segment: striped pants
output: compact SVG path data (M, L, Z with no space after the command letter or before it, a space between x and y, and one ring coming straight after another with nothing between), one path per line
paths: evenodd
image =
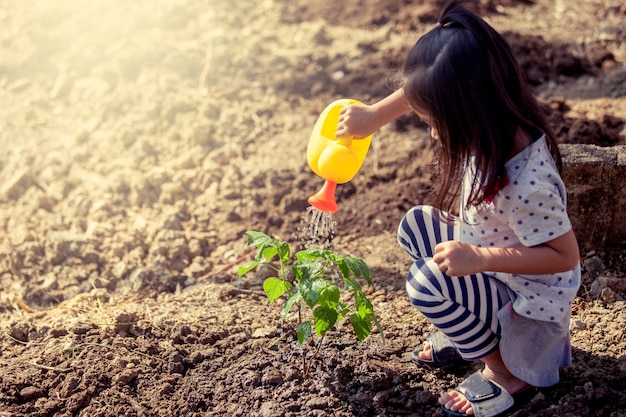
M506 300L507 292L503 284L494 278L481 273L460 277L450 277L440 271L432 258L437 243L457 238L454 226L445 224L437 219L434 208L429 206L417 206L410 210L402 220L398 229L398 241L413 259L407 278L406 287L410 302L441 331L452 340L463 357L467 360L475 360L485 356L495 350L499 343L500 326L496 314Z

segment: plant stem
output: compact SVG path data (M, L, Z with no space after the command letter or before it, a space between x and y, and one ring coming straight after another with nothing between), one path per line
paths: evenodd
M304 346L302 346L301 355L302 363L302 367L303 377L307 377L308 370L306 364L306 357L305 350ZM297 327L298 329L302 322L301 304L299 302L297 306L298 316L298 323Z
M308 373L312 364L313 359L316 358L316 357L319 352L323 342L326 333L324 333L320 338L316 345L315 350L311 358L310 357L309 366L305 368L304 353L304 349L303 352L303 362L304 376L308 375Z

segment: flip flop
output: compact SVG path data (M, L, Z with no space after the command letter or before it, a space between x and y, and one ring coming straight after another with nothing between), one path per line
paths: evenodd
M481 371L477 371L471 375L457 387L454 389L466 397L471 404L474 413L473 417L495 417L508 410L517 409L523 400L529 401L536 392L536 388L530 386L526 389L512 395L507 392L501 385L484 377ZM440 407L445 415L451 417L471 417L470 415L452 411L441 405Z
M432 356L432 360L426 360L419 358L419 353L421 350L412 351L411 360L418 365L423 366L432 370L438 369L445 370L454 370L467 366L472 362L464 360L453 343L445 334L438 330L437 332L427 337L426 341L430 344Z

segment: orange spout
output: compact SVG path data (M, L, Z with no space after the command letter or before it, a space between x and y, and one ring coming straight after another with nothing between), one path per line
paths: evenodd
M308 202L310 204L317 209L324 212L329 212L333 213L337 212L338 208L335 197L335 192L337 183L326 179L321 189L315 194L309 197Z

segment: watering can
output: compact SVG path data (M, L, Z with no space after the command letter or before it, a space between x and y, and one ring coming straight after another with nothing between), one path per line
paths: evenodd
M346 138L339 138L335 136L341 109L352 104L363 104L356 100L348 99L340 99L329 104L320 115L313 129L307 148L307 161L313 172L325 180L322 188L308 199L309 204L321 211L335 213L338 209L335 197L335 192L337 184L347 183L356 175L363 163L372 139L372 135L362 139Z

